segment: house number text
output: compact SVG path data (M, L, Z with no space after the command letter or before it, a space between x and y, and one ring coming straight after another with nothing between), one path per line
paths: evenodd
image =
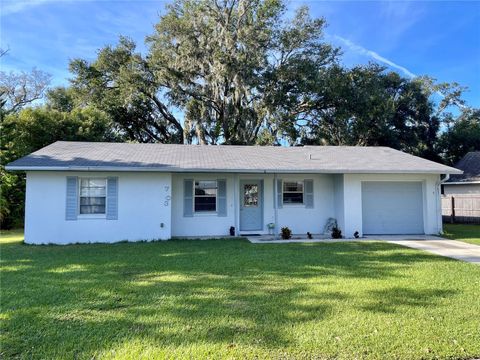
M170 186L166 185L165 187L164 185L164 190L166 194L165 193L164 202L164 206L168 207L169 205L169 203L171 199L171 197L169 193L170 189Z

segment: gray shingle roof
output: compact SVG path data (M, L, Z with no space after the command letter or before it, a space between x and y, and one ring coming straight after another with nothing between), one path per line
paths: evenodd
M463 175L452 175L450 179L446 182L480 182L480 150L475 152L470 152L465 155L460 161L455 164L455 167L463 171Z
M157 171L180 172L188 171L263 172L305 172L334 173L443 173L457 174L461 172L456 169L385 147L310 146L300 147L246 146L211 146L121 143L68 142L59 141L7 165L7 170L84 170L99 171L103 170L124 171Z

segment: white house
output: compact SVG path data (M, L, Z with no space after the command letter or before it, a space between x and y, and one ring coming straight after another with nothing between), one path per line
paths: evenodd
M277 233L282 226L288 226L294 234L321 233L328 218L335 217L345 237L352 237L355 232L361 234L435 234L442 231L440 196L440 183L444 174L460 174L459 170L385 147L345 147L323 146L286 147L177 145L114 143L57 142L7 165L7 169L27 171L25 225L25 242L35 244L57 243L56 244L150 240L197 236L226 237L233 226L237 235L268 233L268 224L274 224Z

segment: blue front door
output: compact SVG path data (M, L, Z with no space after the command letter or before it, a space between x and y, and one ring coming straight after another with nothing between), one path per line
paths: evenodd
M240 183L240 231L258 231L262 230L263 224L263 195L262 181L258 180L242 180Z

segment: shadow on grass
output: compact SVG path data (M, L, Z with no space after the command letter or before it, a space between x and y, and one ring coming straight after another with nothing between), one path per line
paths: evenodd
M455 295L456 292L451 290L435 289L414 290L406 288L396 287L392 288L372 291L369 292L371 300L371 304L361 307L364 310L382 313L394 313L399 311L403 311L404 307L421 307L438 306L440 301L445 298Z
M480 224L444 224L444 234L443 236L454 240L459 239L466 239L477 240L480 244Z
M403 270L416 263L422 262L447 261L433 256L379 242L363 243L253 245L243 240L222 240L188 241L177 240L169 242L131 244L52 246L32 246L9 243L2 246L1 262L2 270L2 352L5 357L17 356L28 357L42 350L41 357L47 358L63 352L69 357L79 355L87 358L134 338L169 347L204 343L225 345L233 342L272 348L282 348L295 344L295 338L284 329L309 321L320 321L332 317L333 308L349 300L351 295L341 291L312 290L312 285L333 284L343 279L373 279L390 280L404 276ZM423 307L436 305L436 299L454 294L441 290L418 291L402 288L370 292L372 303L362 310L376 312L393 312L398 305Z

